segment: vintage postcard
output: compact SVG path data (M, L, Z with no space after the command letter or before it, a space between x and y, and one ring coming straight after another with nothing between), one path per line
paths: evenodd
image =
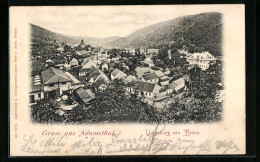
M10 156L101 156L124 155L221 155L246 154L245 107L245 17L244 4L227 5L160 5L100 6L29 6L10 7L9 49L10 69Z

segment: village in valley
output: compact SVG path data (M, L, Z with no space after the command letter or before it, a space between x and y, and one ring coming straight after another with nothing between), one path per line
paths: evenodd
M193 51L186 45L183 37L181 37L182 44L175 41L168 42L168 44L159 48L109 48L90 45L82 39L78 44L74 44L48 38L35 40L31 43L31 52L30 56L31 64L31 89L29 95L32 121L39 123L92 123L105 122L109 123L126 122L159 123L212 122L221 120L223 96L224 96L223 67L223 61L221 56L213 56L208 50L197 48Z

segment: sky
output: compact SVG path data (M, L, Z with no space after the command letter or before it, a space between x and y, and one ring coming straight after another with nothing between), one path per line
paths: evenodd
M222 5L212 5L208 6L200 5L148 5L141 5L139 6L55 6L49 7L45 6L41 7L28 7L26 11L30 18L30 23L40 26L44 28L58 33L72 36L93 37L106 37L117 36L124 37L130 34L136 30L153 24L169 20L176 18L180 16L197 14L205 12L216 12L221 11Z

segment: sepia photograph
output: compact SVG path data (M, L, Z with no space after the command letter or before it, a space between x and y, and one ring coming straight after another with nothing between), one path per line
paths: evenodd
M175 15L166 11L160 15L152 10L144 12L119 10L108 13L86 12L70 15L58 14L42 18L35 15L36 19L30 23L30 42L31 89L29 96L32 122L41 123L71 123L75 124L92 123L114 123L129 122L152 123L197 123L204 122L208 123L220 121L222 117L222 105L225 96L223 75L222 26L222 14L218 12L206 12L193 14Z

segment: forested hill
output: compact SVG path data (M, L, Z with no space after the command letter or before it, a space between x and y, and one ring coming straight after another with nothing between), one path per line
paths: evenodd
M32 42L36 43L34 42L45 40L57 40L61 42L70 43L73 45L75 44L79 44L82 38L85 42L86 43L92 46L102 46L107 43L118 39L121 37L109 37L105 38L91 37L86 37L72 36L60 34L56 33L41 27L33 24L29 24L31 25L31 30Z
M35 42L47 39L56 40L62 42L68 43L75 44L79 43L80 40L79 39L68 36L67 36L53 32L36 25L32 24L30 24L31 26L31 30L32 42Z
M142 47L149 48L159 48L163 46L168 46L171 42L177 46L177 48L181 48L185 46L192 52L198 50L207 50L215 56L222 55L221 47L222 41L222 24L221 13L213 12L208 12L210 13L205 13L180 17L175 19L164 22L159 23L140 29L136 31L124 38L119 39L110 43L110 46L121 47L131 47L138 48Z

